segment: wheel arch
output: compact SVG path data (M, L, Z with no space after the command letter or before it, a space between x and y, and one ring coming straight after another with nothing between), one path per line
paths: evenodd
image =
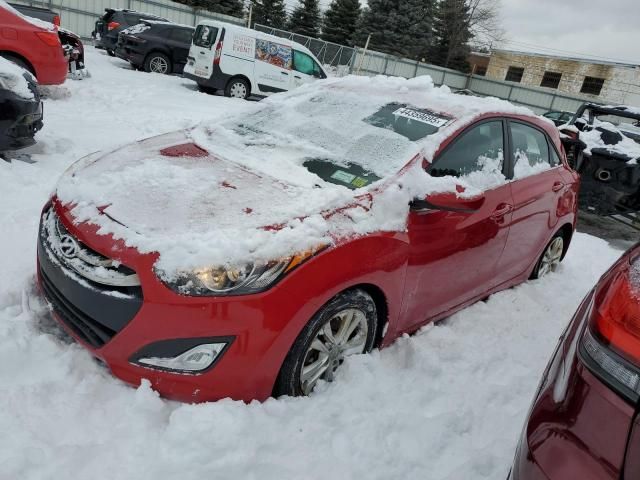
M235 80L237 79L241 79L245 81L248 84L249 88L248 96L250 96L253 89L253 86L251 81L246 75L242 74L236 74L230 77L225 86L225 90L226 90L230 83Z
M8 50L0 50L0 56L10 60L10 58L14 58L19 60L27 65L31 73L37 78L37 72L35 68L31 62L24 56L14 51Z

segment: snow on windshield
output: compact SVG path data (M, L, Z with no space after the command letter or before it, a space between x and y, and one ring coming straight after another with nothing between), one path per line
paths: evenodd
M22 98L29 99L34 99L34 94L30 88L27 81L24 76L25 74L31 77L30 73L10 61L0 57L0 87L6 88Z
M56 194L63 203L75 204L73 213L77 221L87 221L101 226L100 233L110 233L142 252L159 252L157 267L167 279L185 270L273 259L347 238L378 231L405 231L410 201L435 192L456 192L457 184L466 188L465 194L474 194L495 180L429 176L422 167L420 153L430 162L443 140L487 111L533 115L530 111L496 99L465 97L452 94L447 87L435 88L430 78L417 79L349 77L308 85L251 106L253 112L224 121L211 120L185 134L210 153L211 157L172 159L161 156L154 143L166 141L159 137L120 150L96 162L85 162L73 168L60 180ZM346 181L347 174L361 178L352 188L325 180L316 173L326 167L326 160L340 164L350 163L352 168L333 177ZM406 126L413 122L429 122L418 129L398 130L390 119L376 123L372 117L391 104ZM98 207L107 205L105 212L117 223L100 214ZM170 141L185 143L184 133ZM379 180L365 183L366 178Z

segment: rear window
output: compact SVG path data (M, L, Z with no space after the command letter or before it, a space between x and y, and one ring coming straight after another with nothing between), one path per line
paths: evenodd
M394 103L390 103L383 107L375 113L363 120L371 125L393 131L403 136L411 141L416 141L434 133L451 122L452 118L434 112L427 109L420 109L412 107L406 104Z
M216 39L218 35L218 28L206 25L199 25L197 28L193 37L193 41L194 45L204 48L211 48Z

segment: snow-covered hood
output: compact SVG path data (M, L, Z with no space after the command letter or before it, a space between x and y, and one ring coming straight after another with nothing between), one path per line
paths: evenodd
M76 220L97 223L106 231L124 239L143 252L159 251L165 254L165 270L181 270L187 265L179 265L179 259L195 255L190 262L191 267L201 262L246 262L250 253L261 249L275 233L283 237L281 244L262 251L260 256L280 256L295 248L311 247L332 241L327 222L339 221L348 231L349 210L366 210L370 204L370 196L338 186L311 187L291 184L224 159L195 145L185 132L176 132L136 143L109 153L96 159L89 157L70 168L59 181L56 195L61 202L74 205L72 213ZM331 214L340 209L340 215Z
M25 99L34 99L36 95L34 93L36 86L36 79L27 71L10 61L0 57L0 88L9 90L18 96Z

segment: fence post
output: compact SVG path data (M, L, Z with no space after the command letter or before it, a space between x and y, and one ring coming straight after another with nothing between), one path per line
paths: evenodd
M197 9L196 7L192 7L193 21L193 25L194 27L197 26Z
M415 66L413 78L417 77L418 75L418 71L420 63L420 62L418 59L416 62L416 66Z
M382 73L383 75L387 75L388 60L389 60L388 56L386 54L385 57L385 61Z
M510 102L514 88L514 87L512 84L510 87L509 93L507 97L507 101L508 99Z

